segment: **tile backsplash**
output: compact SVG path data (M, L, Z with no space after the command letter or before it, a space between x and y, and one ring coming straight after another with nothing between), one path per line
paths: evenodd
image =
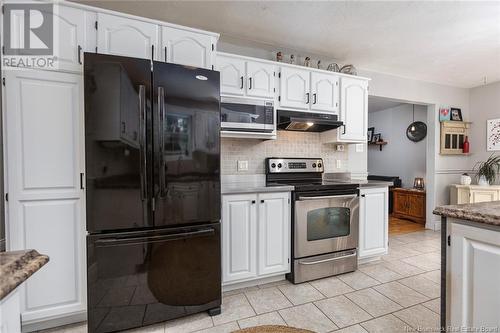
M337 152L334 144L322 144L320 138L320 133L315 133L284 131L278 131L277 140L263 140L227 138L221 138L221 171L222 175L248 174L265 174L265 168L264 161L266 157L301 157L322 158L325 166L325 172L342 172L348 170L348 159L347 148L342 152ZM237 164L238 160L248 161L248 171L238 171ZM337 169L336 160L340 160L341 167Z

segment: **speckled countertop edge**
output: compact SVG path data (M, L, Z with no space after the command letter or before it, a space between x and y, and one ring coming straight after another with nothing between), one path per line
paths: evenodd
M497 226L500 226L500 201L494 201L492 202L487 202L472 204L448 205L436 207L433 213L441 216L476 222Z
M20 251L16 251L0 252L0 301L18 286L25 281L49 261L49 256L39 254L36 250L24 250Z

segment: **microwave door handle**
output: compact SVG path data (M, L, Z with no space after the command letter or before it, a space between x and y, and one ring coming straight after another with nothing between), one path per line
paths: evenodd
M299 200L303 201L308 200L315 200L326 199L330 199L349 198L355 198L359 196L357 194L353 194L351 195L341 195L323 196L305 197L299 197Z
M144 200L147 198L147 187L146 180L147 160L146 137L146 112L145 89L145 85L139 85L139 95L138 93L139 101L139 129L140 135L139 139L140 155L140 179L141 189L140 193L141 195L141 199Z

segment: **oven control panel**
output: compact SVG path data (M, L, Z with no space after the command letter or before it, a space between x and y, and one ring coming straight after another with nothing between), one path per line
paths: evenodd
M323 162L321 158L266 158L266 169L267 173L290 173L307 172L322 173L324 170Z

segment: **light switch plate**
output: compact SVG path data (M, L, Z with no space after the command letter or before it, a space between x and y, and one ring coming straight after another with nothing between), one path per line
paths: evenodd
M244 160L240 161L239 159L237 162L237 165L238 171L248 171L248 161Z

